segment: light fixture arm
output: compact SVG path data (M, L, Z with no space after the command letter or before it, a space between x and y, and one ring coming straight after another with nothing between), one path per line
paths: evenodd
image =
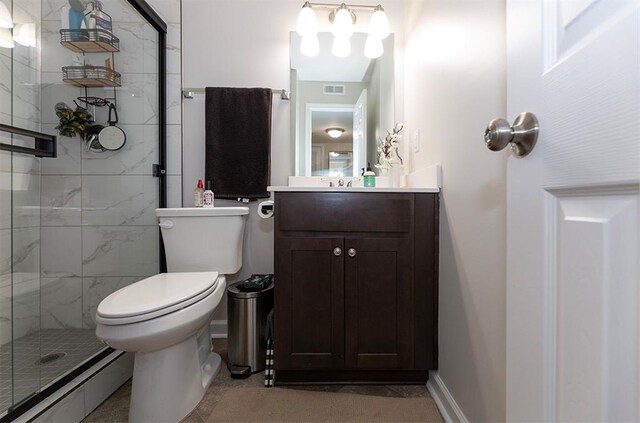
M358 4L354 5L350 5L345 3L338 4L326 3L319 3L306 1L304 6L308 5L312 7L336 10L342 7L343 5L351 11L369 11L384 10L380 4L375 6L371 5L362 5Z
M343 3L337 8L332 9L329 15L329 20L331 24L333 24L335 19L335 16L338 11L339 10L343 9L347 10L350 14L351 18L353 24L355 24L357 20L357 17L352 8L350 8L344 3Z

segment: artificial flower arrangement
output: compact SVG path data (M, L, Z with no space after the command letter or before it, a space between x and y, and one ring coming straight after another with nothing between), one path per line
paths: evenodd
M403 164L403 160L398 151L400 134L404 130L404 125L401 123L396 123L392 131L387 130L387 135L380 143L377 148L378 154L378 162L374 167L381 169L382 175L388 174L390 168L394 166L396 163ZM398 160L393 157L394 153Z

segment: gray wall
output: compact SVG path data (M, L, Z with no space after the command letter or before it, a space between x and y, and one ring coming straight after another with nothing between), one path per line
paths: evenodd
M489 152L484 145L482 135L487 122L494 117L504 117L506 112L505 2L501 0L436 0L407 2L405 25L405 119L408 135L416 129L420 129L421 147L419 154L409 154L410 167L419 168L438 162L442 164L444 178L441 204L439 321L440 363L438 374L469 421L499 422L505 420L506 276L506 152Z

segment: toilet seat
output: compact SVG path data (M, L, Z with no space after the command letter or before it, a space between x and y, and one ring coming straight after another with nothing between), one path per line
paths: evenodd
M121 325L135 323L159 317L187 307L201 300L211 294L217 288L220 278L218 272L182 272L178 273L162 273L134 283L113 293L104 299L98 307L96 314L96 322L105 325Z

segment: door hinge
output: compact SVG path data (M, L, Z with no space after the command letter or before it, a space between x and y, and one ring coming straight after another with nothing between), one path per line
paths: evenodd
M157 164L153 164L152 167L153 168L152 173L154 177L165 177L166 175L166 170L163 165Z

